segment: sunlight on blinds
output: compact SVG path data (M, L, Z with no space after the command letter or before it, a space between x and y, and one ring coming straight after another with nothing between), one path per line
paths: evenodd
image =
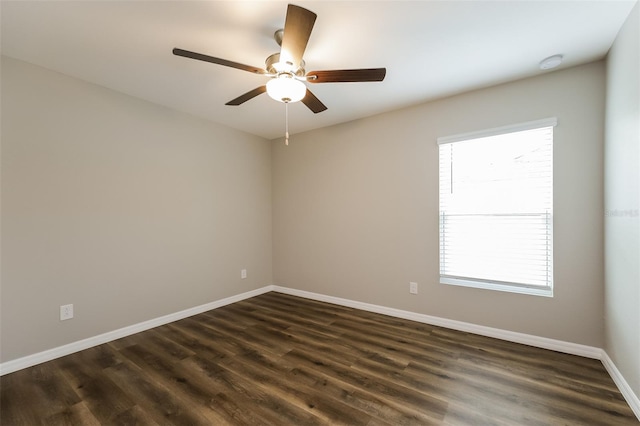
M544 127L440 144L440 273L442 282L452 284L487 283L528 288L552 289L552 188L553 126Z

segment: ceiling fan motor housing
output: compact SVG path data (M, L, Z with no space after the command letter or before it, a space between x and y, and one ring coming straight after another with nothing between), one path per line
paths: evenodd
M265 61L265 67L267 71L271 74L275 74L288 73L302 78L305 74L305 70L304 68L305 64L304 60L301 59L300 66L295 70L293 64L289 63L284 63L280 62L280 53L274 53L268 57Z

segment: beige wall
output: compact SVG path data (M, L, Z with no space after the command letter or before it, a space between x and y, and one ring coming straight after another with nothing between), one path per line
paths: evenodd
M619 34L608 56L607 69L606 133L605 152L605 268L605 349L636 395L640 399L640 217L638 213L640 205L640 7L637 3Z
M3 56L2 61L2 191L1 356L3 362L271 284L271 147L268 141L198 119ZM59 322L59 305L74 303L75 319ZM240 281L240 268L248 268L248 278Z
M11 59L2 58L2 362L267 285L274 284L446 318L599 347L603 347L603 154L605 67L602 61L294 136L289 147L257 138ZM438 285L438 184L437 137L549 117L558 117L555 135L555 297L548 298ZM63 322L58 321L59 304L74 303L77 318ZM419 282L419 295L408 294L408 281ZM239 280L239 269L248 268L249 279Z
M602 61L469 93L341 125L292 136L288 148L280 141L274 141L272 159L273 186L274 284L425 314L598 347L603 346L603 149L605 82L605 66ZM554 254L555 296L550 298L443 285L438 283L438 160L437 137L545 118L557 116L554 153ZM409 295L409 281L419 282L419 295Z

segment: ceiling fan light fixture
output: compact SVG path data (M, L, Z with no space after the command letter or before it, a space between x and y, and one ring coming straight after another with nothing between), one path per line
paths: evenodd
M277 31L274 35L275 40L280 47L280 51L267 57L265 61L265 68L261 68L178 48L173 48L173 54L178 56L211 63L244 71L270 78L268 82L233 99L224 105L238 106L266 92L272 99L284 103L286 112L288 103L300 101L315 114L328 109L306 86L307 82L315 84L322 83L365 82L383 81L386 74L386 68L373 68L326 70L306 72L303 56L317 16L314 12L293 4L288 4L284 28Z
M297 102L303 99L306 93L306 88L305 84L289 75L285 74L282 74L268 81L266 85L268 95L274 100L285 103Z

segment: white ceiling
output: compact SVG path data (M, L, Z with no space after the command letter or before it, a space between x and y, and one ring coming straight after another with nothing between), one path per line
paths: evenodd
M300 102L289 106L290 133L295 133L348 121L454 94L542 73L537 66L544 57L562 53L566 58L560 69L603 58L636 1L544 1L477 1L296 1L298 5L314 11L318 16L304 57L308 70L387 67L387 77L382 83L343 83L307 85L329 110L315 115ZM284 25L287 1L6 1L1 2L1 53L162 105L270 139L284 135L284 106L264 94L238 107L224 106L226 102L265 83L266 77L226 67L174 56L170 50L177 47L263 68L267 56L280 50L271 35Z

